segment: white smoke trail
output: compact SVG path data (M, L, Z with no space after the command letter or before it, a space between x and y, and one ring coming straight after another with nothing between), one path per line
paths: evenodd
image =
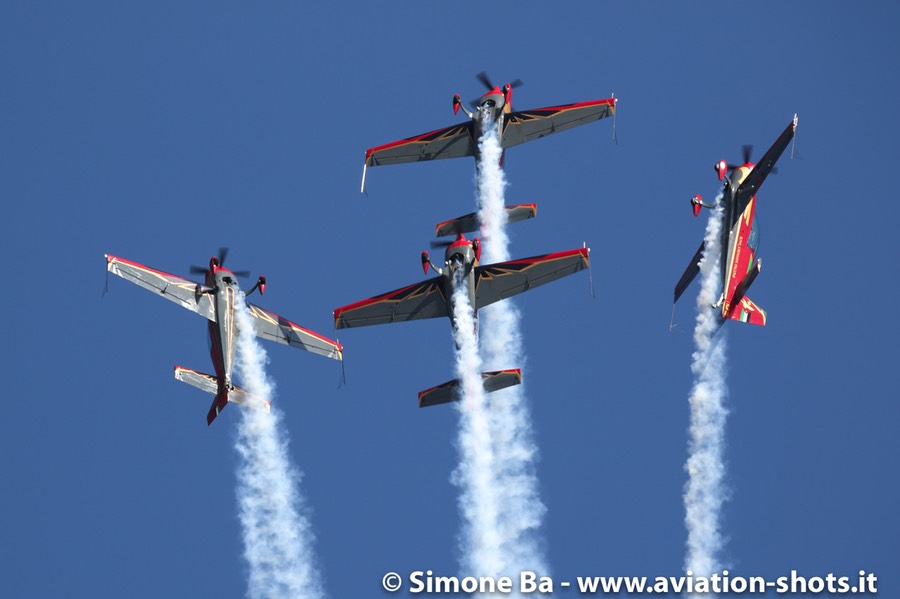
M700 265L701 288L697 298L698 311L694 335L696 349L692 357L692 370L695 378L689 401L691 410L689 453L685 468L689 476L684 495L686 513L685 520L688 533L685 569L692 571L695 576L707 576L722 569L720 553L724 543L720 528L720 511L725 498L723 453L724 447L724 430L727 413L724 403L728 391L725 383L726 349L724 334L716 337L719 326L718 311L710 307L721 295L721 253L720 234L723 224L723 213L720 207L712 211L706 228L705 249ZM721 195L715 203L720 206Z
M301 475L290 462L287 435L280 424L280 415L274 404L270 412L258 409L242 409L236 442L236 448L240 457L237 494L244 539L244 556L249 565L248 595L251 599L288 598L321 599L324 593L312 550L313 535L308 519L302 515L303 502L299 490ZM238 330L236 365L244 386L249 393L268 399L273 398L274 386L266 374L267 354L254 337L252 319L242 298L236 305L236 322Z
M537 447L533 438L530 410L521 386L515 386L491 394L488 411L495 462L495 482L503 509L498 518L499 549L505 572L510 573L526 570L550 574L537 537L546 509L540 498L535 467ZM502 154L499 134L495 126L486 125L479 146L480 157L477 168L478 207L483 241L482 260L487 264L509 260L509 240L506 230L505 192L506 180L500 162ZM524 356L520 325L520 314L512 302L503 301L480 310L480 340L485 370L493 370L524 366Z
M453 475L453 483L462 488L459 503L464 522L464 529L462 537L463 569L469 575L498 577L509 574L503 570L504 562L499 559L498 515L499 507L496 482L494 478L494 459L491 443L491 433L484 403L484 391L480 372L481 362L478 352L474 313L465 285L454 286L452 301L454 316L453 328L457 347L456 373L460 382L461 400L458 405L460 414L460 428L458 440L460 463Z
M481 233L483 244L482 254L484 262L489 264L509 260L509 239L506 232L507 216L505 209L505 190L507 183L500 161L503 154L498 131L491 123L485 123L484 132L479 140L479 158L476 168L476 188L479 220L481 224Z

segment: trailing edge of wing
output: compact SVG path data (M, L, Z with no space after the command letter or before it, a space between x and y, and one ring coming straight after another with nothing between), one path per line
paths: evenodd
M197 293L203 286L189 280L171 274L156 270L135 262L111 255L105 255L108 271L175 303L189 310L193 311L210 320L215 320L215 309L209 294L205 293Z
M248 309L253 320L256 335L264 339L291 346L333 359L342 360L342 348L341 344L310 330L304 328L274 313L252 304L247 303Z
M447 302L441 282L441 277L434 278L338 308L334 309L335 328L346 328L439 317L448 316Z
M502 140L502 147L506 148L595 121L611 116L615 114L617 100L613 98L604 99L556 106L510 113L506 118Z
M757 192L794 136L798 122L796 114L792 121L747 176L736 192L736 207L734 211L735 219L741 214L749 201Z
M674 289L674 298L673 303L676 303L686 289L692 282L699 272L699 264L702 258L703 251L705 246L705 241L700 244L698 249Z
M476 267L475 293L476 309L515 295L527 290L572 274L589 267L589 248L578 248L580 249L559 252L484 266Z
M371 148L366 151L365 166L373 166L469 156L473 156L475 151L475 142L472 132L472 122L463 123Z

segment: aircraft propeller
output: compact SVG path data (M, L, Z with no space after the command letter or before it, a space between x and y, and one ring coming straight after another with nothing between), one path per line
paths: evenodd
M487 89L489 91L493 90L496 86L494 85L485 71L483 71L476 75L476 77ZM520 87L525 84L521 79L517 79L507 84L513 89Z
M196 265L191 265L189 271L193 274L205 274L210 270L213 265L224 266L224 263L229 251L229 247L220 247L217 256L210 260L210 267L203 267ZM250 276L250 271L244 270L231 272L237 277L246 278Z
M742 158L743 162L739 165L735 165L730 163L726 163L727 170L733 170L747 164L751 164L752 155L754 146L751 144L744 144L742 147ZM777 167L773 167L770 172L770 174L777 174ZM721 163L717 163L715 167L717 171L720 171Z
M496 87L490 79L486 72L482 71L476 75L476 78L486 87L487 91L491 91ZM525 83L520 79L515 79L515 80L504 85L501 89L505 94L510 89L514 89L522 86ZM470 101L470 105L474 108L478 108L479 99Z

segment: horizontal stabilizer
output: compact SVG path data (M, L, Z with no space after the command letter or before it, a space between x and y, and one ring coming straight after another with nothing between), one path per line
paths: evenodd
M216 396L208 414L208 425L212 422L225 406L229 402L241 405L245 404L252 408L270 411L270 403L266 400L251 394L240 387L234 386L230 391L225 389L219 390L218 380L215 376L176 365L174 377L178 380L191 385L203 391Z
M440 237L478 231L479 228L478 213L471 213L466 215L440 223L436 227L436 237ZM521 204L506 206L505 210L507 217L507 223L512 223L536 217L537 208L536 204Z
M457 390L459 386L459 380L455 379L418 393L420 407L427 407L460 400ZM520 369L507 369L509 370L492 371L482 373L484 391L489 393L520 384L522 379Z
M190 369L179 366L175 366L175 378L180 381L191 385L205 392L215 395L218 391L218 385L216 377Z
M764 326L767 319L766 312L759 307L748 297L744 296L736 306L732 310L729 317L732 320Z

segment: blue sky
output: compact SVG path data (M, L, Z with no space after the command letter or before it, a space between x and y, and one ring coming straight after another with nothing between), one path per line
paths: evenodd
M896 278L898 204L892 194L899 133L894 113L900 8L890 3L709 3L457 4L66 3L8 2L0 10L0 170L7 291L3 296L6 400L0 425L0 587L8 597L242 597L246 586L235 492L234 413L206 428L207 396L172 379L173 364L209 370L204 321L116 278L103 299L106 251L179 275L230 245L229 266L266 274L270 284L260 305L332 337L332 308L420 280L419 256L437 222L474 210L473 161L458 160L370 169L367 197L358 193L365 148L462 121L450 111L453 93L475 99L482 91L473 75L485 69L498 81L524 79L512 98L518 109L618 96L618 145L611 142L612 122L599 122L508 151L509 202L538 202L538 218L510 227L514 257L591 245L596 299L590 299L587 276L576 275L517 298L524 317L526 387L541 455L538 474L548 513L542 533L554 577L678 574L684 557L683 510L694 286L679 306L676 332L667 332L672 289L703 235L703 219L691 218L691 195L716 196L714 161L739 158L741 144L752 143L759 157L798 112L797 149L802 159L783 159L758 196L763 269L752 296L770 314L768 327L728 326L728 386L726 560L742 575L877 573L884 597L898 594L898 432ZM452 378L453 343L446 320L342 331L347 385L339 389L340 365L309 354L269 344L270 367L312 521L323 579L331 597L379 597L382 574L427 569L457 573L457 490L450 482L458 417L452 408L417 409L416 391Z

